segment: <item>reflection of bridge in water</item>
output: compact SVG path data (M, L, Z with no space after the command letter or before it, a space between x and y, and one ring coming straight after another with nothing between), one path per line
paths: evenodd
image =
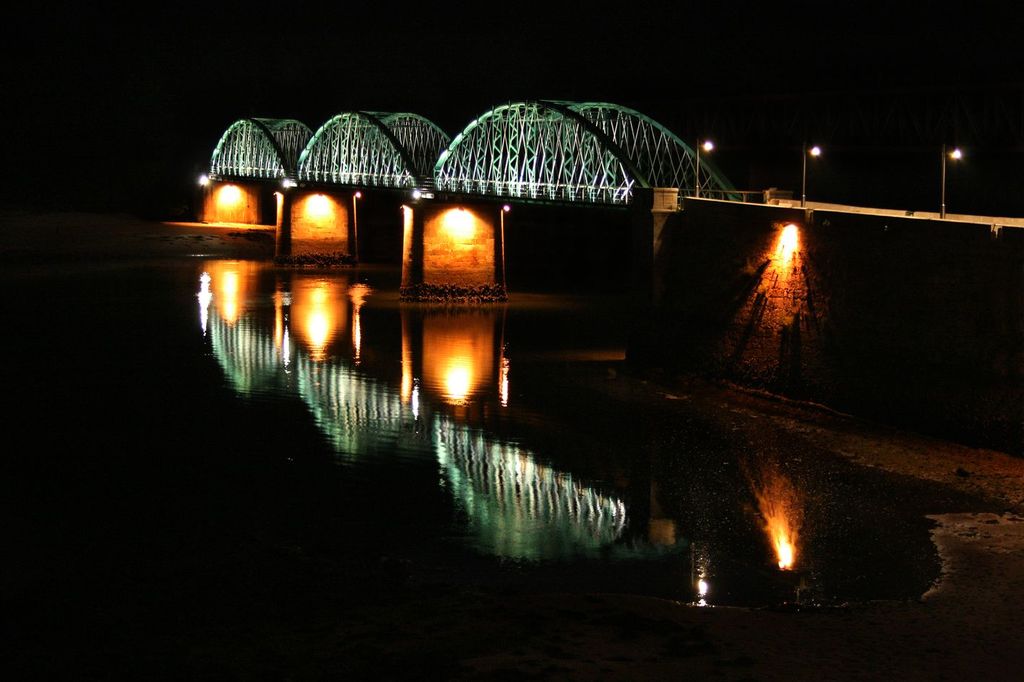
M354 349L360 348L360 310L366 288L346 297L347 281L294 275L274 296L273 319L255 303L257 266L250 263L207 263L212 280L200 295L201 316L208 330L213 353L233 388L245 397L261 394L299 395L314 416L314 420L339 455L353 461L387 451L436 458L457 505L464 511L479 548L501 557L536 559L562 557L595 550L618 540L625 530L626 510L623 501L604 494L547 465L516 444L495 439L431 404L425 397L415 367L426 369L421 356L445 354L445 343L431 344L429 324L424 324L422 344L402 338L402 384L396 388L357 369L353 363L325 353L329 341L351 332ZM429 366L451 366L475 376L501 372L501 368L467 367L463 356L445 363L443 357L430 361ZM508 395L501 382L495 382L496 394ZM404 324L403 337L416 326ZM439 390L438 401L452 398ZM493 362L499 355L483 354ZM451 332L451 323L439 327Z

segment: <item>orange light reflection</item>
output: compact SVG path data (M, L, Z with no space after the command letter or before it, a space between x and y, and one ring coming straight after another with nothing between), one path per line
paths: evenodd
M798 543L803 514L801 498L791 481L778 470L777 466L765 463L757 472L746 471L761 516L763 520L763 527L773 548L779 569L790 570L795 566L798 555Z
M423 319L423 376L426 386L440 394L447 403L458 405L464 404L480 391L484 382L497 374L495 364L495 321L493 315L475 312L434 314L428 315Z
M206 264L206 270L210 278L210 287L213 293L213 302L220 317L230 325L235 324L243 312L246 304L248 292L252 289L258 268L257 264L253 262L237 261L211 261Z
M326 357L326 349L344 325L345 319L345 307L341 297L345 282L322 279L309 280L297 279L292 284L292 299L291 314L295 324L295 329L308 349L311 357L314 361L323 361Z

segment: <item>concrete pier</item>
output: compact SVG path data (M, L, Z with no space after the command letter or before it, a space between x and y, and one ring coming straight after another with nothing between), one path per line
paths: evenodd
M431 298L441 295L505 298L504 272L501 261L501 206L492 204L444 203L424 203L402 206L403 223L402 296L406 298Z

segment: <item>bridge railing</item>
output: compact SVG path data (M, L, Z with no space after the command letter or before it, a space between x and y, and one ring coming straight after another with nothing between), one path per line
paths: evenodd
M717 199L745 203L767 203L766 190L746 190L724 189L708 189L702 188L699 193L699 198ZM685 197L696 197L694 188L680 188L678 196L680 205Z

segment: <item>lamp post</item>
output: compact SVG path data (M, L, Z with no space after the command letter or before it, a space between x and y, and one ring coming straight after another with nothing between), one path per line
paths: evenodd
M700 152L702 148L707 152L714 150L714 143L710 140L706 140L702 143L698 142L695 152L696 156L695 183L695 189L694 194L695 198L699 198L700 184L700 179L699 175L700 171Z
M954 160L958 160L962 158L962 152L959 148L955 148L947 154L946 146L944 143L942 147L941 164L941 189L940 212L940 219L946 218L946 204L945 200L946 190L946 163L947 157Z
M806 189L807 167L807 160L808 156L818 157L821 153L821 148L816 145L808 149L805 143L804 147L802 179L802 196L801 207L806 207Z
M501 283L503 287L507 287L505 248L505 237L504 232L505 218L505 214L509 212L511 208L509 204L504 204L501 209L500 214L500 235L499 235L501 247L500 260L501 258Z
M353 217L353 253L355 261L359 263L358 225L357 200L360 199L362 195L360 191L355 191L352 197Z

